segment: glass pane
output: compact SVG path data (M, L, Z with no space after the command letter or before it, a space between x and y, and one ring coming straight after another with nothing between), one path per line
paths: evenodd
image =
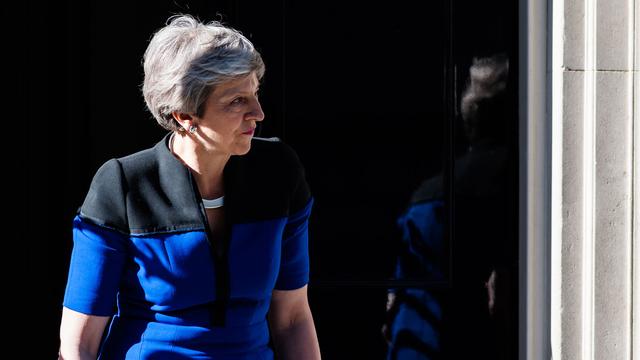
M287 4L284 79L286 98L285 140L299 152L316 200L311 226L312 300L324 357L334 358L401 359L462 358L514 358L517 351L517 204L518 189L517 166L517 2L502 1L483 2L443 1L429 4L427 9L407 1L381 6L372 4L306 5L304 9ZM485 90L490 85L501 91ZM324 26L329 18L332 26ZM471 74L481 73L472 80Z
M496 2L451 2L451 57L446 65L450 75L449 80L454 84L446 94L454 108L448 114L448 161L444 172L424 181L414 194L406 211L400 219L402 250L398 257L396 271L400 276L444 281L444 288L426 284L422 287L395 286L390 288L388 317L390 338L388 359L474 358L501 359L517 359L518 341L518 195L517 28L517 3Z
M438 173L442 167L443 123L443 46L444 42L442 8L438 2L430 4L428 13L410 1L401 1L393 6L370 3L317 3L288 9L285 53L287 64L285 76L287 113L285 140L297 150L305 166L312 191L317 200L311 226L313 266L313 278L318 280L373 279L389 279L393 273L397 234L396 220L403 210L414 188L427 176Z

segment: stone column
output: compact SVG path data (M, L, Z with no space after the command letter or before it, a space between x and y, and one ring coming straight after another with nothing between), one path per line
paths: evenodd
M552 305L552 350L554 359L607 359L640 360L640 269L640 134L639 42L640 0L553 0L551 75L553 92L551 114L553 124L552 183Z

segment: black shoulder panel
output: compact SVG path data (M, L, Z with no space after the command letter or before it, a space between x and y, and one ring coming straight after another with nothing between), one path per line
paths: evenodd
M89 192L80 210L81 216L101 225L112 227L126 234L145 234L161 232L169 232L204 228L203 221L199 211L198 199L196 199L189 170L169 151L166 143L168 135L154 147L125 157L108 161L96 173Z
M127 188L122 171L121 164L115 159L111 159L102 165L95 174L87 195L79 212L80 216L102 226L113 228L124 233L128 233L128 227L127 214L125 204L125 199Z
M122 158L110 160L99 169L94 178L89 192L81 208L80 215L100 225L111 227L128 234L144 234L204 229L204 223L199 192L195 181L189 170L168 148L169 133L165 138L152 148ZM224 170L225 198L225 208L227 219L233 223L249 222L284 217L303 208L311 197L300 161L293 149L276 139L253 138L251 149L247 155L231 157Z
M194 193L194 185L189 170L169 151L167 143L169 136L152 148L120 159L129 190L126 199L126 206L128 210L129 228L132 234L180 231L186 230L203 229L203 222L199 206L199 200Z

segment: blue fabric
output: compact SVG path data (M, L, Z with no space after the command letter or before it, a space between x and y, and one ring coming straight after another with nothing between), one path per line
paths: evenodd
M386 359L393 360L430 360L438 357L442 348L441 327L443 315L442 300L428 290L417 288L409 288L397 291L396 300L397 312L390 325L391 337ZM439 199L412 204L398 220L397 224L402 234L402 251L396 266L396 277L400 279L421 279L435 281L445 281L445 262L446 256L443 240L443 224L441 218L445 203Z
M397 224L402 234L402 245L407 250L398 261L396 271L396 277L400 279L413 278L419 278L424 280L441 281L445 280L444 269L446 265L442 262L445 258L446 252L443 241L443 223L437 214L443 211L444 203L441 199L413 204L409 207L403 215L398 218ZM411 267L406 265L410 263L420 265Z
M308 238L308 220L313 202L312 198L303 209L287 217L249 223L233 224L229 251L230 301L227 311L227 326L211 328L209 303L216 299L214 266L205 233L201 230L185 231L147 235L126 235L77 216L73 222L74 245L63 306L85 314L104 316L114 315L101 350L101 359L273 359L273 353L269 346L269 333L266 318L273 289L291 290L305 286L309 279Z
M113 312L117 293L126 260L127 245L125 236L117 232L98 227L83 221L77 216L73 221L73 232L74 246L71 258L64 304L68 308L87 314L102 316L110 316Z
M423 289L405 289L403 296L414 298L416 302L412 304L406 303L400 304L398 312L395 317L391 329L391 344L386 358L395 360L422 359L426 360L434 358L433 354L437 354L441 349L442 345L441 330L438 325L442 322L442 306L439 300L427 291ZM408 333L413 335L416 339L420 341L420 347L416 348L402 343L400 337L404 333ZM432 350L429 352L420 352L421 347ZM428 319L424 317L423 312L427 312L431 315ZM398 352L395 356L391 356L394 352ZM416 308L418 305L421 309Z
M275 287L280 290L290 290L299 288L308 283L309 279L308 234L308 220L310 213L313 199L311 199L309 204L302 210L290 216L284 230L284 234L282 242L282 259L279 273Z

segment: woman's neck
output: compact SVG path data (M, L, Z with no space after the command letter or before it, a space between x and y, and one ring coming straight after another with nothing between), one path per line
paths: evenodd
M201 197L208 199L216 198L224 195L223 170L231 155L217 152L208 151L203 147L186 135L174 134L172 141L171 148L173 152L191 171L196 181Z

